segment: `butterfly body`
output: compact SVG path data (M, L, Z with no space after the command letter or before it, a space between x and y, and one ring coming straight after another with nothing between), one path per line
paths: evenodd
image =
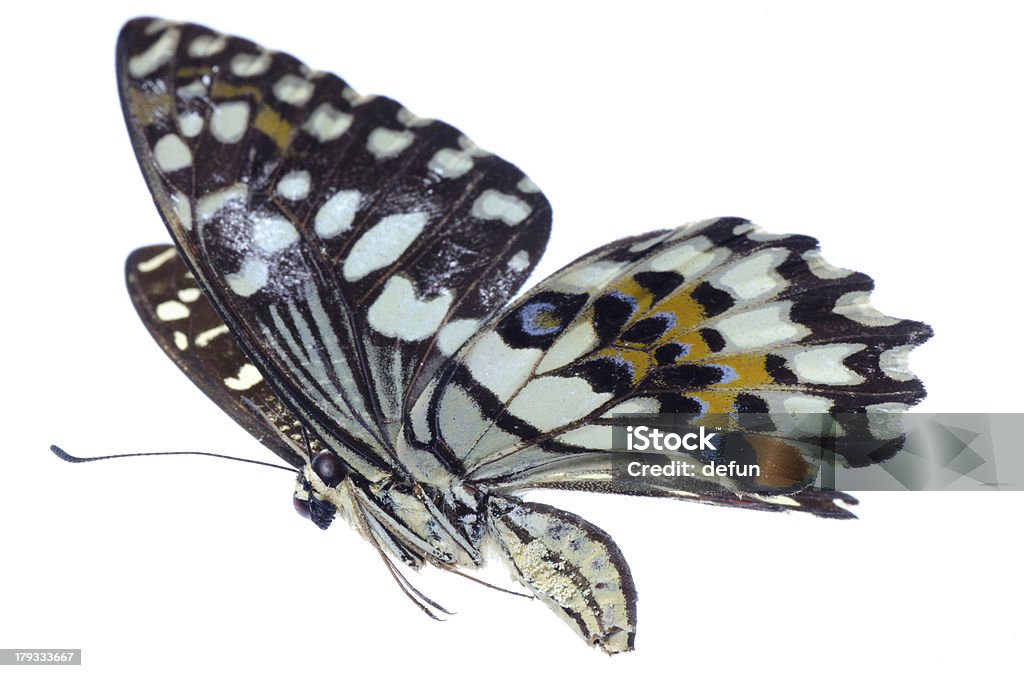
M335 485L325 482L311 464L300 469L296 497L299 501L317 501L328 511L336 510L359 531L378 531L383 545L390 555L416 568L428 563L443 567L477 567L482 563L480 546L483 535L483 503L478 494L463 486L441 489L405 479L388 478L383 481L371 484L356 476L350 476ZM358 506L370 507L363 516L359 514Z
M743 219L721 218L625 238L586 254L513 301L546 246L552 213L546 199L520 169L485 151L444 122L420 119L392 99L360 96L337 76L311 70L293 57L197 25L138 18L125 26L117 45L118 81L127 125L143 174L175 244L138 249L127 259L127 283L135 308L158 343L185 373L243 427L297 470L295 505L323 529L339 515L378 550L394 574L393 561L458 570L480 567L487 544L492 542L518 579L588 642L612 653L632 649L636 628L636 591L624 557L608 535L579 516L520 498L530 488L555 488L672 498L771 511L793 509L827 517L850 517L836 499L853 500L842 493L805 489L811 469L804 448L778 436L742 433L741 454L775 471L761 479L699 478L666 482L634 479L617 468L610 434L620 414L682 414L696 421L711 414L779 413L782 421L801 412L894 411L923 398L924 388L905 366L909 350L931 335L927 325L882 315L869 306L870 277L828 265L808 236L770 236ZM879 455L841 459L854 466L879 461ZM405 586L420 607L438 606Z

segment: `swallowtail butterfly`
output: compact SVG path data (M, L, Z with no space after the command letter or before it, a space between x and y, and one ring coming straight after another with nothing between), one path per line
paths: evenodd
M200 389L297 472L296 507L322 529L339 515L377 549L410 595L425 609L435 606L396 572L395 563L466 571L481 566L483 543L494 542L518 579L588 642L612 654L634 647L637 596L626 561L608 534L576 515L519 497L533 487L666 497L770 511L791 510L838 518L852 515L836 503L845 493L793 488L791 468L807 468L797 448L768 433L747 435L750 454L776 472L744 486L729 478L693 479L681 486L616 474L608 451L616 413L683 413L697 420L708 413L889 411L904 409L924 397L923 385L907 369L908 352L932 334L926 324L884 316L869 305L870 277L828 265L809 236L767 234L743 219L720 218L625 238L588 253L510 302L545 250L552 213L547 200L524 174L443 122L419 118L391 99L360 95L333 74L312 70L291 56L196 25L145 18L126 23L117 45L118 85L129 134L150 191L175 243L138 249L127 260L127 285L139 315L162 348Z

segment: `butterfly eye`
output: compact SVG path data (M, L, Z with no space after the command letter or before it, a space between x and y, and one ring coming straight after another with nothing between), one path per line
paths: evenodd
M321 452L315 456L312 462L312 468L317 475L324 483L330 487L336 486L344 480L346 476L346 471L345 467L338 456L332 452Z
M309 503L307 500L303 500L296 496L293 496L293 505L296 511L304 518L309 519L311 515Z

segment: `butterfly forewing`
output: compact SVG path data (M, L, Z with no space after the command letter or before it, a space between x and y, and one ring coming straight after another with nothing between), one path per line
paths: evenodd
M547 240L551 209L532 183L512 165L483 151L448 124L417 118L391 99L360 96L333 74L314 72L287 54L270 52L246 40L220 35L204 27L141 19L128 23L120 35L117 58L122 101L135 150L156 202L186 262L243 349L280 397L331 447L346 451L350 465L367 478L380 478L395 463L390 447L401 421L403 403L415 396L440 364L516 290L535 265Z

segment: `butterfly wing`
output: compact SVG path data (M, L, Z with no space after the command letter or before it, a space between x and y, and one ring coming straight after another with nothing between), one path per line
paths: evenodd
M129 256L126 267L127 284L132 301L144 324L162 349L193 382L239 424L284 460L299 469L309 462L308 443L314 455L323 449L316 439L303 436L302 424L277 396L236 342L213 307L196 285L196 280L172 245L158 245L138 249ZM421 567L427 560L442 566L469 565L441 539L436 538L437 524L425 506L409 491L382 492L361 478L351 477L335 490L343 503L343 514L355 528L384 554L415 568Z
M592 252L547 279L470 340L427 389L410 414L405 437L410 449L434 449L471 481L506 490L555 487L662 496L772 510L789 508L833 516L850 515L831 501L846 494L803 490L813 469L808 450L791 440L755 432L739 432L741 453L772 472L746 486L732 478L693 478L673 481L629 478L615 466L622 457L610 454L616 414L683 414L696 420L714 413L770 413L791 416L803 413L880 412L904 409L924 397L924 386L907 370L907 352L932 334L926 324L884 316L867 303L873 283L866 275L828 266L811 237L770 235L741 219L720 219L619 241ZM849 453L841 462L856 466L878 461L895 451L882 442L871 456Z
M117 47L118 81L127 124L140 165L156 203L188 268L240 347L279 398L323 442L343 454L350 467L371 481L383 478L396 462L391 450L405 402L411 402L447 356L513 294L538 261L549 233L550 207L534 185L514 166L482 150L445 123L417 118L392 99L359 96L336 76L311 70L292 57L195 25L140 18L124 26Z
M195 279L171 245L158 245L138 249L129 256L126 265L126 280L131 299L142 321L160 347L191 380L238 423L286 462L298 468L309 461L299 422L275 395L258 370L240 349L221 319L196 285Z

